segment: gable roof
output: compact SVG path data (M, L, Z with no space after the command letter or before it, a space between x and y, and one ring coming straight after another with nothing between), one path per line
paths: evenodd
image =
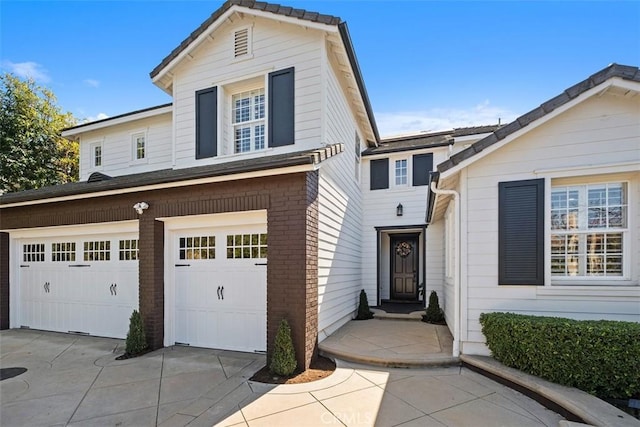
M376 145L380 139L372 108L349 33L347 25L341 18L334 16L265 2L250 0L228 0L187 37L149 73L151 78L155 83L164 71L186 51L215 23L233 7L241 7L264 13L269 13L280 16L318 24L336 27L343 45L367 116Z
M83 132L90 131L98 129L116 124L128 122L157 115L164 114L171 112L172 103L163 104L133 111L102 119L79 124L68 128L62 129L61 136L66 137L76 135Z
M0 196L0 209L17 205L54 202L63 198L95 197L110 194L115 191L119 193L139 191L144 191L145 187L163 185L167 186L188 185L193 185L195 180L199 180L268 170L307 165L313 167L334 156L344 152L344 144L334 144L322 148L235 161L180 169L167 169L135 174L112 177L103 174L91 176L87 181L70 183L5 194Z
M524 128L547 115L593 88L613 78L620 78L627 81L640 82L640 71L638 67L622 65L614 63L592 75L588 78L568 88L560 94L527 113L519 117L510 123L496 130L489 135L465 149L453 155L446 161L439 164L437 170L441 173L450 170L462 162L472 158L493 145L503 140L510 135Z

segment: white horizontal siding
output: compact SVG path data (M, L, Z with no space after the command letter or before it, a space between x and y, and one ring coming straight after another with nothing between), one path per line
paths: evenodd
M630 179L629 194L629 216L633 227L630 231L630 250L627 254L627 261L631 263L631 280L622 283L630 286L559 287L548 283L544 287L526 286L498 286L498 182L551 177L546 170L618 163L640 161L640 101L638 97L631 99L606 94L589 99L467 167L466 196L467 235L466 240L467 264L467 282L466 321L462 326L462 339L468 343L466 349L482 350L484 341L478 319L481 312L503 311L546 316L556 316L580 319L602 319L640 321L640 289L637 285L640 259L640 172L625 174Z
M356 125L333 71L330 67L325 67L326 107L326 127L325 143L344 143L345 151L322 164L320 171L318 205L319 209L318 294L318 319L319 341L351 318L357 307L358 295L362 285L360 268L361 262L361 233L362 207L361 195L356 178L355 136Z
M322 86L321 67L323 38L320 31L245 15L232 23L226 22L217 29L212 40L205 41L193 54L193 59L184 61L174 72L174 101L176 113L176 139L175 143L176 167L180 168L197 165L217 163L260 156L266 153L234 155L229 114L228 95L223 89L225 84L241 81L245 78L265 77L269 72L295 67L295 144L268 150L269 154L317 148L321 145L321 90ZM195 160L195 91L218 85L218 108L222 109L224 118L219 135L223 135L218 142L218 158ZM233 58L233 33L237 28L252 24L253 49L251 58L238 61ZM268 88L265 92L268 97Z
M389 189L370 190L370 156L363 157L361 186L364 214L362 224L362 266L363 284L370 300L379 294L381 299L389 298L390 286L389 259L388 251L389 243L388 239L382 242L382 254L379 289L376 288L378 282L377 251L377 232L375 227L415 226L422 227L425 223L427 196L427 186L412 186L412 171L413 155L432 152L434 156L433 162L434 166L445 160L448 148L435 148L393 153L373 158L387 157L389 161ZM426 285L427 295L433 289L441 296L443 282L442 231L437 225L428 227L426 233L426 254L420 261L420 281L423 280L423 265L426 261ZM408 167L408 186L394 187L395 160L406 159ZM400 202L403 206L403 217L396 216L396 207Z
M171 113L151 117L82 134L80 142L80 181L85 181L92 172L98 171L110 176L118 176L169 168L172 166L172 120ZM133 161L132 133L146 132L146 161L142 162ZM102 143L102 166L97 168L91 168L92 153L89 148L95 143Z

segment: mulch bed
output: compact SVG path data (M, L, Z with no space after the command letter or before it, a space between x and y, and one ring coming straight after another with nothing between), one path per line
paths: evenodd
M318 355L311 363L310 368L305 371L297 371L289 377L281 377L272 375L269 371L269 368L266 366L254 374L250 379L252 381L271 384L298 384L316 381L329 376L335 371L336 367L335 363L329 359Z

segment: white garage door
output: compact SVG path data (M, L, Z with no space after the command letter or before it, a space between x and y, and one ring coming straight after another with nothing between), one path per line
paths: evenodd
M65 332L77 332L106 337L125 338L128 330L129 320L132 311L138 308L138 242L136 234L110 234L61 237L33 238L17 240L20 262L18 270L20 287L20 298L19 325L37 329Z
M238 227L223 227L180 230L173 233L173 254L175 278L175 342L196 346L251 352L266 350L266 304L267 242L266 225L251 224Z

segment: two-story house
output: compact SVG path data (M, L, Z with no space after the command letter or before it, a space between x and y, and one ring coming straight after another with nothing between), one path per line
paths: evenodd
M490 126L380 139L346 23L336 17L254 1L228 0L151 71L152 82L173 97L171 103L69 128L62 135L80 142L80 182L0 196L0 328L21 327L124 338L131 312L139 308L153 349L177 343L242 351L270 351L281 318L290 321L299 366L308 367L318 343L353 317L360 289L365 289L373 306L383 301L424 301L423 291L438 291L454 340L454 353L487 353L477 320L482 311L505 310L587 318L610 318L640 321L639 265L640 253L640 74L636 67L611 66L506 126ZM535 201L509 202L518 188L535 189Z

